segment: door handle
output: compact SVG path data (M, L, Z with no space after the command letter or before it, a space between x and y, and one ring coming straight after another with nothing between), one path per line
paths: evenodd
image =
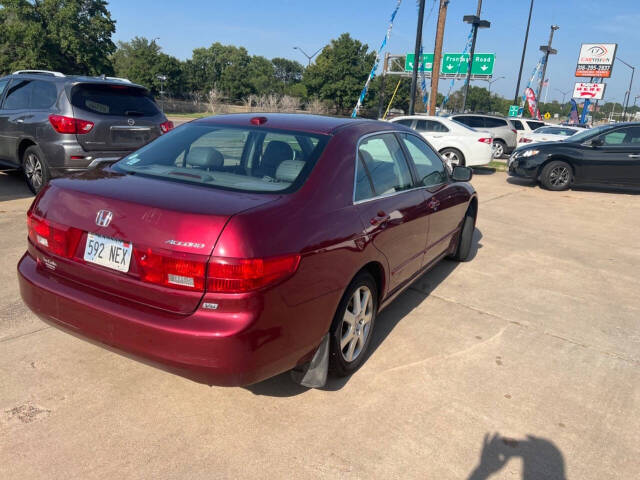
M370 224L374 226L381 226L387 223L390 219L390 215L387 214L383 211L379 211L376 215L375 217L370 220Z
M21 119L17 119L16 122L19 123L24 123L24 119L20 118Z
M640 154L630 154L629 153L628 158L636 159L640 158Z

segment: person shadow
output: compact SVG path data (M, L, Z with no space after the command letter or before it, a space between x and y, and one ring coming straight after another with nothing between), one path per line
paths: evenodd
M479 463L469 475L468 480L485 480L503 468L512 458L517 457L522 459L522 480L566 480L564 461L563 455L556 445L549 440L531 435L527 435L526 439L515 439L502 436L498 432L492 436L485 434Z

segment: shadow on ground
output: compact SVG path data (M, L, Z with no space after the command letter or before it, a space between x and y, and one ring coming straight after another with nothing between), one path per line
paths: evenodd
M382 311L376 320L372 339L367 356L372 355L392 331L399 322L426 299L434 289L444 281L458 267L459 263L451 260L443 260L429 271L418 277L413 283L414 287L410 287L396 299L392 303L390 307ZM254 394L279 397L287 397L297 395L305 392L309 389L293 382L288 371L261 382L245 387ZM331 391L336 391L344 387L352 376L338 378L329 376L327 384L321 389ZM476 228L474 235L469 261L473 260L482 246L480 242L482 235L481 231ZM420 285L419 290L414 285Z
M551 480L566 480L564 460L562 453L554 443L546 439L529 435L524 439L505 438L496 432L493 436L486 434L483 443L479 463L469 475L468 480L483 480L488 479L503 468L511 458L520 458L522 462L522 480L536 480L540 479Z
M640 184L638 187L626 186L586 185L572 186L569 191L581 191L599 193L625 194L640 195ZM529 179L516 177L508 177L507 182L514 185L530 187L532 188L539 187L537 181ZM551 193L559 193L557 192L550 192Z
M17 170L4 170L0 172L0 201L11 200L23 198L33 197L33 195L27 186L21 171Z

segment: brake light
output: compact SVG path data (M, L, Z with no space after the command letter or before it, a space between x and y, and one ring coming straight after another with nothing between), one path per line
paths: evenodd
M140 272L140 278L144 281L168 287L196 291L203 291L205 283L206 257L178 252L170 252L162 253L148 249L141 249L135 248L134 253Z
M300 255L289 256L264 259L245 259L218 257L211 257L208 266L208 274L207 289L214 292L237 293L259 289L283 280L293 274L297 270L300 260Z
M488 144L492 144L493 140L492 138L479 138L478 141L484 143Z
M167 121L160 124L160 128L162 133L163 134L167 133L174 128L174 125L172 121Z
M50 115L49 120L54 129L59 133L70 134L85 134L90 132L94 126L93 122L75 118L58 115Z
M75 252L82 235L82 231L72 227L67 227L39 217L29 211L27 215L28 233L29 238L37 247L53 254L67 258L71 258Z
M517 130L515 129L511 129L511 131L515 134L517 134Z
M520 137L519 143L528 143L532 142L532 139L526 138L527 137L522 137L521 139Z

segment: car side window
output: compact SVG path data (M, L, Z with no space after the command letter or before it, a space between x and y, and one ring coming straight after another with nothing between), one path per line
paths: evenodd
M54 83L38 80L36 80L31 83L31 91L30 108L35 109L48 109L56 102L57 96L57 89Z
M357 158L355 200L359 201L377 196L403 191L412 187L412 180L409 167L399 144L393 134L382 134L364 138L359 144Z
M640 143L640 127L625 127L627 128L622 128L609 133L604 134L601 138L602 138L605 145L619 145L636 143Z
M0 80L0 101L2 100L2 96L7 85L8 85L9 81L9 79L2 79L4 80Z
M523 126L521 121L517 120L511 120L512 125L513 125L516 130L520 131L524 130L524 126Z
M535 130L536 129L544 126L545 125L543 122L531 121L527 121L528 124L531 130Z
M31 95L31 80L13 80L8 89L4 103L3 108L7 110L16 110L29 108L29 104Z
M415 166L421 186L434 186L446 182L448 178L445 166L438 153L423 141L414 135L402 134L402 140Z
M447 132L450 130L440 122L431 120L418 120L416 126L416 131L435 132Z
M414 120L410 119L402 119L394 122L395 123L396 123L410 127L412 126Z
M505 120L495 118L487 117L483 120L485 121L485 126L488 128L493 128L509 126Z

